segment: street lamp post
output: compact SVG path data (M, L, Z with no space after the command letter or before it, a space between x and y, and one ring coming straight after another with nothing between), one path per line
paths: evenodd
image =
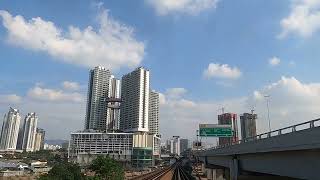
M267 102L267 108L268 116L269 130L269 134L271 131L271 126L270 115L269 102L270 95L265 95L264 97L266 98Z

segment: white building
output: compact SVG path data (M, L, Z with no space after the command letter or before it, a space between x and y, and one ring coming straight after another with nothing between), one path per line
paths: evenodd
M37 124L38 118L35 113L28 113L24 120L24 124L22 128L23 137L22 150L24 150L28 152L33 152L35 149L35 144L37 129Z
M149 88L150 90L149 81L149 71L141 67L130 73L123 76L122 79L121 94L123 101L121 105L120 124L120 129L126 132L134 132L138 131L143 132L149 132L149 126L148 122L149 116Z
M171 154L180 155L180 137L178 136L173 136L172 140L171 138L170 141L170 152Z
M106 130L107 114L107 104L106 99L108 94L110 78L111 78L111 74L109 70L108 70L103 67L99 66L97 67L96 67L90 71L88 88L87 107L86 114L85 129L89 129Z
M133 144L133 133L106 133L95 131L78 131L80 132L71 133L71 138L69 144L69 152L68 154L69 158L72 162L76 162L80 164L89 164L92 160L96 158L97 155L107 155L112 158L117 159L115 160L126 162L131 161L131 156Z
M88 164L99 155L108 156L118 161L123 163L130 164L134 167L141 168L152 166L155 159L160 157L160 138L154 135L151 135L143 132L129 133L106 133L97 131L89 130L84 131L79 131L71 134L71 138L69 142L69 148L68 155L70 161L78 163L81 165L86 165Z
M150 91L149 100L149 132L152 134L159 134L159 93L153 90L154 91Z
M19 112L19 110L15 109L14 109L10 107L9 111L4 117L3 125L2 126L1 135L0 150L7 151L12 151L16 150L17 143L19 130L20 122L21 118Z
M62 148L62 146L58 145L54 145L45 143L44 146L44 150L53 150L54 151Z

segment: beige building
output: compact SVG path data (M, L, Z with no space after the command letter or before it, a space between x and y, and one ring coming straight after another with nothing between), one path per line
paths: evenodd
M44 149L44 145L45 131L43 129L37 128L35 138L34 151L38 151Z
M35 142L36 133L37 128L37 124L38 118L35 113L28 113L25 118L24 120L24 124L22 129L23 137L22 146L22 150L24 150L28 152L32 152L36 149L34 148Z

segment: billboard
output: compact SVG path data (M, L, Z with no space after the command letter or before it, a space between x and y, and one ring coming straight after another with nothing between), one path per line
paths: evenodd
M208 124L199 124L199 136L204 137L232 137L233 135L232 126L230 125L226 125Z

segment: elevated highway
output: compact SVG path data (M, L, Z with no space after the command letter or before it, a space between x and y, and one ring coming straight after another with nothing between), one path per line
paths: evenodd
M255 173L303 179L320 179L320 119L314 120L281 129L266 133L237 142L236 143L196 152L195 155L204 163L206 168L211 169L224 169L229 172L230 179L238 179L240 174L249 173Z

